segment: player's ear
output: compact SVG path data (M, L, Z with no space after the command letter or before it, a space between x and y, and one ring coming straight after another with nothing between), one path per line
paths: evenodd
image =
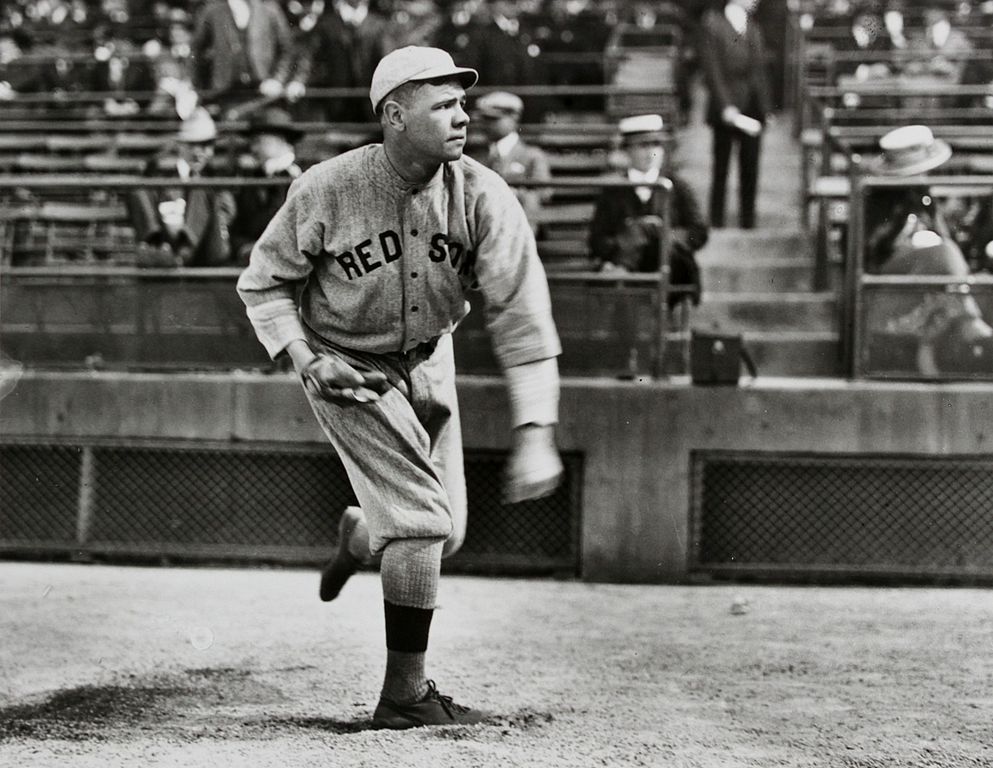
M382 108L384 121L395 131L400 131L404 130L405 121L404 116L404 111L401 104L396 101L391 100L385 102Z

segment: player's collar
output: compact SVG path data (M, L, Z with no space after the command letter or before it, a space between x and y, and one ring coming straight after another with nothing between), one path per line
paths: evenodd
M436 185L443 176L445 163L441 165L432 178L424 182L414 182L404 179L394 167L390 161L382 144L372 145L373 165L378 177L390 187L406 192L416 189L422 189Z

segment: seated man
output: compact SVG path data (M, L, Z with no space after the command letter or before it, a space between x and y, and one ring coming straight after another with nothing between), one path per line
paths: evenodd
M598 260L600 271L654 272L659 269L659 237L665 196L654 186L625 188L605 188L597 201L589 233L591 255ZM708 227L690 187L677 176L670 174L672 203L671 207L670 284L684 287L694 305L699 302L701 287L700 273L694 255L708 241ZM652 114L625 118L618 124L623 150L630 164L622 177L634 182L653 184L661 178L665 159L662 116ZM677 291L670 298L670 307L682 298Z
M252 246L265 229L272 217L285 201L289 181L299 177L302 171L296 163L295 146L304 135L293 123L291 116L283 109L270 107L250 117L247 133L251 143L250 167L247 175L252 178L285 179L287 186L252 187L239 190L236 196L237 212L230 228L233 256L239 265L247 265Z
M132 192L128 198L129 215L139 244L137 261L140 266L216 266L228 263L230 254L229 225L235 213L234 199L230 191L200 187L178 188L142 189ZM209 175L208 165L213 155L217 131L213 120L204 108L197 108L191 117L181 123L177 137L178 153L176 157L153 159L146 170L146 176L176 177L184 181Z
M528 145L520 137L519 126L524 107L522 100L515 95L507 92L496 91L485 94L476 101L476 108L488 145L487 156L479 158L483 164L495 171L511 185L519 181L543 181L551 178L548 159L540 148ZM549 190L537 188L516 188L516 192L533 230L537 230L541 206L549 198Z
M916 231L933 230L946 239L952 239L948 225L928 186L917 183L901 187L881 187L872 189L867 200L865 210L865 271L876 273L901 245L905 245ZM911 125L893 129L879 139L881 154L864 165L865 170L872 175L913 178L932 171L947 163L953 152L947 142L935 138L931 130L925 125Z

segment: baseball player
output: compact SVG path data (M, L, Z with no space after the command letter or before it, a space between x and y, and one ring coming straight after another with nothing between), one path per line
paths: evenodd
M237 286L258 337L271 356L290 355L316 417L345 466L361 508L350 508L341 521L339 550L321 578L321 599L332 600L359 565L378 554L384 601L387 656L385 678L372 725L385 728L480 722L485 715L442 696L425 674L425 658L442 557L459 549L466 530L466 497L451 334L468 310L465 292L478 287L484 297L486 322L508 383L513 431L506 475L506 500L514 502L551 493L563 473L554 441L559 386L557 360L561 348L551 314L547 283L525 215L513 192L498 175L462 154L466 139L465 90L477 81L477 71L456 66L447 51L410 45L387 54L376 67L369 95L383 130L383 143L364 146L313 166L291 185L286 201L257 242Z

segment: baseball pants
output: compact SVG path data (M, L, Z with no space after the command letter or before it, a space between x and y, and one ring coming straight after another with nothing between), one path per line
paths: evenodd
M368 524L371 555L380 554L391 540L417 538L445 539L443 557L455 553L464 541L467 517L467 503L452 338L446 333L434 343L424 344L406 353L374 354L341 348L311 334L309 340L312 348L339 356L359 371L382 371L392 386L377 402L341 406L306 393L313 412L344 465Z

